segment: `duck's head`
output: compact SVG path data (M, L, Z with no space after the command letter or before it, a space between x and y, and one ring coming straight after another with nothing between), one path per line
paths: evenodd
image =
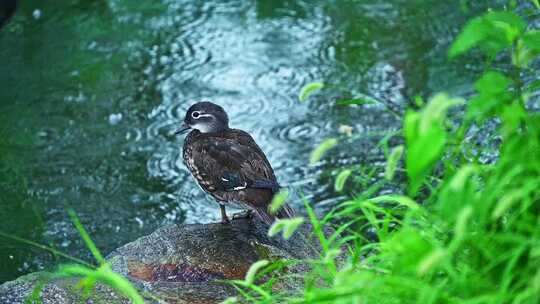
M191 129L195 129L203 133L209 133L220 132L229 129L229 120L227 114L224 109L220 106L211 102L204 101L193 104L193 105L187 110L182 127L182 129L175 133L177 134L183 133Z

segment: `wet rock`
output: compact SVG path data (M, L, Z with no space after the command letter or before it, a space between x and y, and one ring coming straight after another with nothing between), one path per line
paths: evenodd
M164 227L147 236L142 237L117 249L108 256L108 261L113 269L129 278L144 293L147 303L218 303L229 296L234 296L237 291L225 280L232 279L243 279L251 264L259 259L305 259L317 257L319 248L318 243L312 238L310 225L304 224L290 240L286 241L280 237L270 238L267 235L268 226L256 219L237 219L228 225L218 224L196 224ZM76 286L77 279L63 279L46 283L41 294L42 303L128 303L130 302L108 287L101 285L87 298L83 298ZM41 276L37 273L24 276L14 281L0 285L0 303L24 303L24 299L31 293ZM288 271L305 271L302 265Z

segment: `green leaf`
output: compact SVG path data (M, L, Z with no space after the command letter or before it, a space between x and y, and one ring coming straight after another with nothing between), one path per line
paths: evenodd
M451 46L448 54L450 58L456 57L466 52L477 45L486 37L489 30L489 24L485 22L484 18L478 17L469 22L458 36L454 41Z
M412 210L416 210L420 209L420 206L412 199L406 196L398 195L384 195L369 199L369 201L376 203L387 202L392 202L407 207Z
M475 87L479 94L470 100L469 106L467 110L467 115L470 119L474 119L480 122L489 117L497 113L501 108L500 106L507 103L512 97L512 96L508 88L512 82L506 77L499 72L489 71L482 75L482 77L475 83Z
M523 33L526 27L525 21L518 15L512 12L502 11L497 12L490 12L483 16L475 18L467 24L451 46L448 54L451 59L462 54L473 48L478 46L489 56L494 56L499 52L506 48L511 46L514 41Z
M403 131L407 142L413 142L417 140L418 135L418 131L419 121L421 117L420 113L408 110L405 114L404 121L404 126Z
M512 134L514 132L519 129L522 122L526 120L527 116L527 111L520 105L519 101L515 101L509 105L505 105L500 112L500 116L503 120L502 133L504 135Z
M525 31L527 25L523 18L517 14L513 12L509 11L495 11L487 14L485 17L491 23L493 27L503 32L506 36L508 42L512 42ZM500 34L500 32L494 32L494 34Z
M282 189L284 190L279 191L273 198L269 207L269 211L271 214L275 214L286 202L289 196L289 191L286 189Z
M401 144L393 149L392 150L388 158L385 171L385 175L386 179L390 181L393 179L399 160L400 160L403 153L404 148Z
M414 99L414 104L419 108L423 107L425 103L423 98L421 97L423 96L416 95Z
M402 273L405 271L414 273L418 271L421 264L424 258L429 256L432 251L436 248L428 238L427 240L427 235L421 230L413 228L413 225L403 227L390 235L388 240L386 240L383 248L388 254L389 261L385 261L385 263L389 263L395 271Z
M310 95L324 87L324 83L320 82L311 82L313 83L309 83L302 87L302 88L299 94L299 101L303 102L304 101L308 99Z
M406 112L404 130L407 147L406 160L406 169L409 180L409 191L411 195L415 195L425 179L442 155L447 137L444 123L446 112L449 107L455 106L464 103L464 100L457 98L451 98L445 94L438 94L432 98L425 108L420 112Z
M376 103L376 101L372 99L368 98L357 98L353 99L348 99L340 100L336 101L336 104L339 105L357 105L372 104Z
M539 0L531 0L535 6L539 9L540 9L540 4Z
M540 79L539 79L530 83L527 87L526 91L530 93L532 93L540 89Z
M514 51L511 55L513 65L520 68L527 68L530 63L531 62L537 57L538 53L538 51L532 49L525 46L523 40L520 40L517 45Z
M227 298L223 301L218 304L235 304L240 303L237 297L229 297Z
M471 176L478 171L478 167L474 165L465 165L458 170L454 175L450 181L449 186L453 191L463 191L464 188L470 176Z
M457 217L456 223L454 229L454 235L453 242L452 246L457 246L462 241L466 234L467 226L469 220L473 214L473 208L469 205L464 207L460 210L460 211Z
M523 39L523 44L528 48L536 52L540 52L540 33L539 29L534 31L530 31L524 34Z
M337 248L333 248L335 249L331 249L328 251L326 253L322 259L322 260L325 264L330 263L332 263L337 257L341 255L341 250Z
M268 236L273 237L283 230L283 228L285 224L283 221L278 219L271 224L273 225L269 228L268 235Z
M269 264L269 260L259 260L251 265L249 269L246 274L244 281L246 284L250 285L254 283L257 272Z
M517 202L523 197L523 190L521 189L518 189L510 191L501 198L495 207L491 215L492 220L496 220L499 218L513 205Z
M420 135L429 134L432 128L437 127L443 129L444 121L447 110L451 107L464 104L466 102L461 98L450 98L446 93L441 93L434 96L423 110L419 123L419 127L418 131Z
M506 91L511 82L512 81L502 74L498 72L493 71L489 71L484 73L480 79L475 83L475 88L480 94L487 95L496 95Z
M278 219L273 223L268 232L268 236L272 237L276 235L281 232L284 239L288 240L294 233L297 229L305 220L301 217L297 217L289 219Z
M338 144L338 140L334 138L331 138L324 140L318 147L313 150L310 156L310 164L312 165L318 162L323 156L326 152L334 147Z
M334 186L335 190L338 192L342 191L344 187L344 185L349 176L351 175L352 171L348 169L340 172L336 178Z
M418 136L415 141L409 141L406 157L406 169L409 180L409 190L411 195L415 195L417 191L420 187L424 180L431 171L436 162L439 160L442 155L447 136L443 129L439 126L433 126L432 128L427 130L422 136Z
M424 258L422 260L419 264L418 266L417 273L420 277L426 274L436 267L447 255L447 253L444 249L440 248L437 248L430 253Z
M298 217L290 219L285 219L286 222L283 229L283 237L286 241L287 240L291 237L298 228L304 221L304 218Z
M326 236L323 230L321 221L318 218L313 208L305 198L304 200L304 204L306 212L307 212L308 218L313 228L313 232L317 237L321 245L323 252L327 252L329 249L329 244Z

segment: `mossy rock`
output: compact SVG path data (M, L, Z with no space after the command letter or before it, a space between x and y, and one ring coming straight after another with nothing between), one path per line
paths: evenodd
M280 237L271 238L267 236L268 226L257 219L236 219L230 224L204 224L174 225L161 228L149 235L140 238L115 250L107 258L113 270L124 275L142 291L147 303L157 303L158 299L168 303L218 303L227 297L236 295L235 289L225 281L232 279L243 279L251 264L260 259L278 260L283 259L302 259L317 258L320 248L311 235L311 227L305 223L288 242ZM78 288L76 279L59 279L46 283L39 296L44 304L51 303L59 304L68 303L130 303L123 297L109 287L99 284L86 299ZM39 280L41 273L34 273L0 285L0 303L22 303L29 296ZM292 272L305 271L305 266L299 265L287 270Z

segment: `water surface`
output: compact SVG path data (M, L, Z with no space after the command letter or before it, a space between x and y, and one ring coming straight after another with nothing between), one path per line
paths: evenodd
M383 163L384 158L376 144L383 136L398 129L402 121L382 106L344 107L333 104L338 99L365 96L379 99L399 115L415 95L427 96L442 89L460 95L470 90L468 84L479 68L477 64L465 62L448 63L445 53L450 42L467 19L483 9L481 4L466 8L457 1L182 1L175 0L140 1L27 0L23 2L15 18L0 33L0 131L3 162L16 167L16 173L27 185L5 197L0 215L1 230L46 244L73 255L85 258L89 256L67 216L66 209L69 205L75 209L100 249L106 254L116 247L167 224L209 222L219 218L218 206L200 190L181 161L180 150L183 138L170 135L179 125L187 108L197 100L210 100L223 106L229 113L232 126L250 132L268 156L282 184L304 194L321 208L329 208L345 196L332 190L333 167L356 164L367 166ZM58 262L57 257L31 247L2 240L0 247L0 282L30 271L46 268ZM327 137L340 137L342 144L316 166L307 166L310 150ZM324 81L330 87L301 104L297 98L300 88L310 81ZM342 133L343 125L352 127L352 138ZM300 201L294 200L293 205L301 210Z

